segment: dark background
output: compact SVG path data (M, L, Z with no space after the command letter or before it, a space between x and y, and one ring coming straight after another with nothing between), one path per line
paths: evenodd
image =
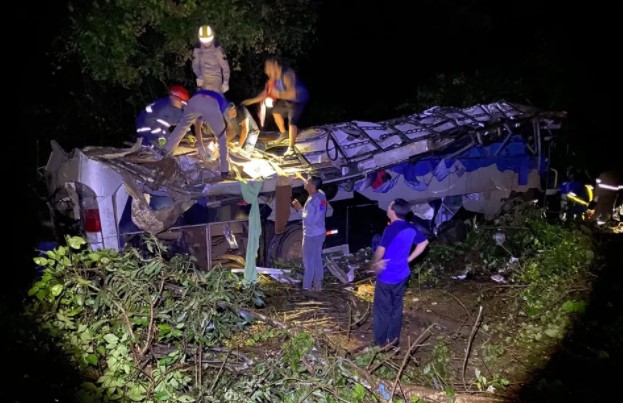
M614 108L621 71L615 60L620 52L620 17L607 2L554 2L527 0L521 2L445 0L430 2L384 0L367 6L359 1L323 1L316 43L296 67L300 77L307 83L312 97L301 126L356 119L373 121L396 117L402 105L412 104L421 85L433 83L436 74L477 73L484 84L494 85L502 79L521 80L527 89L521 101L539 107L567 111L569 115L568 135L558 141L558 150L565 150L565 158L595 175L605 169L620 168L621 128L618 124L619 111ZM77 118L73 109L65 108L65 101L84 85L77 65L74 72L55 79L50 73L51 47L56 35L68 22L65 2L18 3L16 11L5 14L5 25L16 15L15 28L5 35L4 63L9 69L5 97L7 125L4 134L9 141L5 153L5 216L8 220L4 238L9 240L0 306L4 329L18 332L13 319L33 275L32 263L35 241L41 238L39 227L41 203L35 194L37 168L46 164L48 139L61 137L66 148L85 145L111 145L99 136L94 142L79 123L66 124ZM41 367L33 376L41 377L40 391L43 396L55 389L44 382L54 383L62 372L50 368L62 368L62 362L51 352L42 356L21 355L15 362L22 362L11 370L18 375L21 368ZM127 125L128 134L133 132L133 111L129 111L118 124ZM610 388L612 384L593 383L593 388ZM101 102L123 105L118 99L108 99ZM70 132L58 130L67 126L76 128ZM18 114L14 120L13 104L17 106ZM13 348L14 355L28 353ZM33 386L38 380L26 384Z

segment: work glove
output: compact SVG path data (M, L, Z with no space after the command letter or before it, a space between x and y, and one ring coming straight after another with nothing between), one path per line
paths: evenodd
M229 86L227 82L223 82L221 90L223 94L224 93L228 91L229 90Z

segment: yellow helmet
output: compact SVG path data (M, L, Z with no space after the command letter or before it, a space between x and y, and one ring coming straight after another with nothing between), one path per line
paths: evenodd
M209 43L213 41L214 39L214 30L208 25L202 25L199 29L198 36L201 43Z

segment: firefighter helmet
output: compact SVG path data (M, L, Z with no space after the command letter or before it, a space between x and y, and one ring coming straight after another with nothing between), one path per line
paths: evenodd
M202 25L199 29L198 36L201 43L209 43L213 41L214 37L214 30L208 25Z
M169 94L175 96L184 102L186 102L190 99L189 92L182 86L178 85L174 85L169 88Z

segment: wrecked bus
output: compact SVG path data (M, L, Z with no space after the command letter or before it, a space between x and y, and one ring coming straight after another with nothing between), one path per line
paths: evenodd
M512 193L544 188L544 179L549 172L547 150L566 116L565 112L551 112L502 101L463 108L434 107L421 112L381 122L352 121L312 127L299 133L294 157L281 158L278 148L246 150L233 147L230 151L230 169L236 173L236 180L219 179L218 159L200 159L195 145L183 144L173 157L164 157L154 149L137 144L127 148L88 147L67 152L53 140L51 154L44 171L52 220L59 234L81 233L93 248L119 249L148 233L173 243L176 251L195 255L200 267L207 269L226 258L243 258L249 233L261 231L258 264L270 265L277 259L300 257L302 234L300 213L291 207L292 198L306 199L300 174L313 174L322 177L329 204L325 247L355 250L370 245L372 238L382 232L386 220L384 211L394 198L401 197L412 203L414 212L426 230L434 234L461 209L493 217ZM249 218L256 202L259 213L259 229Z

